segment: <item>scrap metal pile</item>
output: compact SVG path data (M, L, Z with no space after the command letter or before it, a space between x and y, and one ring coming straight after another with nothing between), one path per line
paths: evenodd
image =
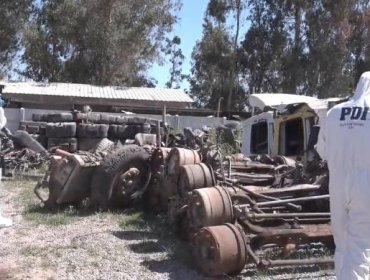
M197 263L204 273L212 276L240 273L247 264L253 263L258 267L322 264L332 264L332 258L325 256L333 246L333 241L329 226L330 218L329 211L328 178L326 166L318 159L305 166L293 159L281 156L273 157L261 155L247 157L241 154L236 154L225 160L217 149L210 150L204 149L194 150L176 147L163 149L158 126L157 136L153 134L139 134L134 137L141 140L134 145L120 145L103 138L94 151L73 153L57 150L51 158L51 164L44 178L35 188L36 193L46 206L51 208L69 204L79 204L87 198L90 202L90 206L96 209L127 208L138 202L143 203L145 208L154 211L168 213L168 221L178 226L182 235L190 244ZM193 139L204 141L202 133L196 132L200 136ZM42 194L43 187L49 190L47 197ZM312 255L307 257L307 247Z
M22 131L18 131L12 135L5 127L0 133L1 145L1 150L0 155L1 160L0 163L2 171L3 176L8 177L13 177L16 175L26 175L31 172L41 167L47 160L47 151L36 141L27 133Z
M211 276L240 273L247 263L255 263L258 268L263 267L320 264L332 264L333 258L324 256L333 246L333 241L329 226L330 218L329 209L328 180L325 165L318 165L309 173L301 164L292 159L280 156L273 158L263 155L251 157L236 155L224 162L220 160L210 165L201 162L201 157L196 151L178 148L170 150L161 148L160 157L163 164L161 170L163 177L157 180L156 186L149 196L154 201L163 203L159 206L163 209L168 198L169 220L179 226L183 235L189 240L197 263L204 273ZM305 257L308 249L312 253L310 258Z

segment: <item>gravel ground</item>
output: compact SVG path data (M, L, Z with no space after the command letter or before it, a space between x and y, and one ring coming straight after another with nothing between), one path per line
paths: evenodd
M153 230L142 217L141 213L77 213L72 209L59 213L50 214L45 212L40 208L32 190L35 183L26 181L3 182L0 191L0 204L2 216L13 218L14 226L6 229L0 229L0 279L131 279L148 279L152 280L161 279L210 279L203 277L195 270L185 246L175 238L160 230ZM223 279L335 279L330 271L313 269L305 272L293 270L288 271L274 270L264 274L257 272L252 267L236 278L227 277Z

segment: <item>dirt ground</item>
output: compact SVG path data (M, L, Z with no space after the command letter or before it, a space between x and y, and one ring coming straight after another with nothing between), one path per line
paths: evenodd
M147 217L138 210L134 211L115 213L91 213L71 208L55 213L49 213L43 210L32 191L35 181L16 181L2 182L0 189L0 207L2 215L11 218L15 224L12 228L0 229L0 279L148 279L152 280L161 279L208 279L198 273L185 243L180 242L166 222L164 217ZM218 279L335 279L332 271L313 268L308 271L302 272L299 268L288 271L273 270L266 273L256 272L254 268L250 268L236 278L226 276Z

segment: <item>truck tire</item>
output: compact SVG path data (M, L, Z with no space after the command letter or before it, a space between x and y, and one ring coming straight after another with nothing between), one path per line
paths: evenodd
M128 139L134 139L135 135L140 132L140 128L139 126L127 125L110 125L109 127L108 138L113 139L123 140Z
M100 114L93 114L89 113L88 115L87 113L87 121L90 123L98 123L100 120Z
M114 142L113 142L106 138L104 138L102 139L89 151L95 154L100 155L105 157L108 153L113 151L115 146Z
M99 209L106 210L109 208L119 208L126 207L138 200L143 194L148 185L151 175L148 161L149 159L149 154L144 148L134 145L128 145L122 147L106 157L106 158L97 169L92 181L91 192L91 200L94 207ZM136 168L140 173L136 176L123 180L121 176L132 168Z
M146 123L148 123L148 119L143 117L128 117L127 119L127 123L129 124L140 125Z
M40 127L36 125L30 125L26 127L26 131L30 134L39 134L40 132Z
M127 126L124 133L124 139L135 139L136 134L141 132L141 125L127 125Z
M78 138L107 138L108 136L108 132L109 126L104 124L79 124L77 128L77 134Z
M88 116L86 115L88 114L84 113L76 112L78 113L74 113L73 115L73 119L76 123L77 122L87 121Z
M46 126L46 136L52 138L72 138L76 136L76 123L72 122L68 122L70 123L48 123Z
M25 130L30 134L45 134L46 130L46 122L42 122L26 121L21 121L19 126L19 130Z
M47 114L34 113L33 115L32 113L32 121L37 122L47 122Z
M50 151L57 148L73 153L77 151L78 149L78 143L76 138L48 138L48 150Z
M55 114L48 114L47 117L47 122L54 123L71 122L73 121L73 114L71 113L57 113Z
M107 114L100 114L100 118L98 122L100 124L109 124L109 115Z
M122 125L127 124L127 117L123 116L117 116L115 119L114 123L118 125Z
M87 151L98 154L104 153L108 150L112 150L114 146L114 142L111 141L106 138L80 138L82 139L78 139L79 145L79 150L82 151Z

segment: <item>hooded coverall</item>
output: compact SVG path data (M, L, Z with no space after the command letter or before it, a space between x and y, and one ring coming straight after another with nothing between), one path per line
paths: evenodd
M0 213L0 228L7 227L11 226L12 225L12 221L9 219L5 218L1 216L1 211ZM4 110L1 106L0 109L0 130L4 128L6 124L6 120L7 122L5 115Z
M317 149L322 159L327 160L330 178L329 187L331 215L331 226L336 247L335 256L335 270L338 280L365 279L370 279L369 273L370 265L370 111L370 72L365 72L361 77L356 89L355 95L347 102L337 105L330 110L320 130Z

